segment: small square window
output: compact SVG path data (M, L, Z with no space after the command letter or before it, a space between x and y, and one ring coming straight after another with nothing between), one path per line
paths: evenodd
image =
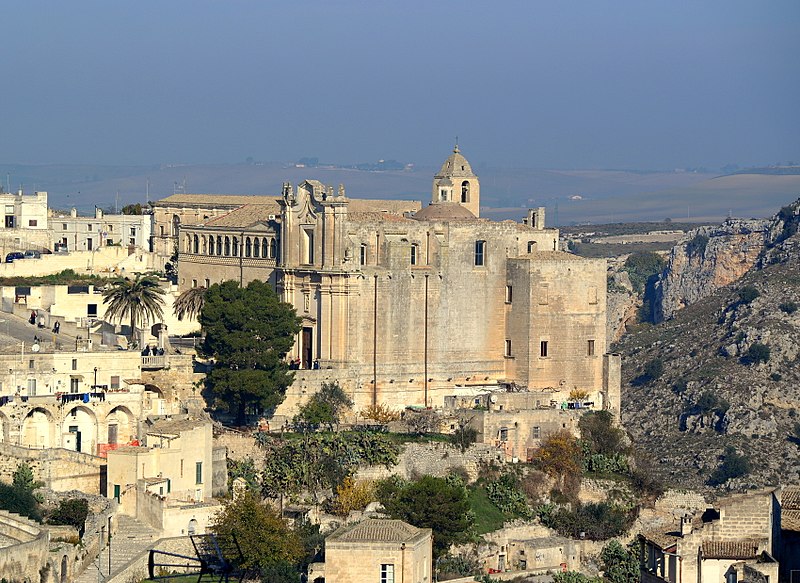
M72 359L71 365L71 369L73 370L77 370L78 364L78 363L77 359Z
M120 387L120 376L114 375L110 377L110 388L113 389L119 389Z
M38 224L38 220L34 219L29 219L28 223L30 227L36 227Z
M88 231L93 231L93 226L92 224L88 224Z
M62 223L62 230L66 231L68 227L66 223Z
M35 367L35 361L32 359L30 359L29 362L29 369L34 369Z

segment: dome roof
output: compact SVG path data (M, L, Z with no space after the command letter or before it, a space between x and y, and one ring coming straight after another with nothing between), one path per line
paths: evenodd
M466 159L460 152L458 145L453 148L453 152L445 161L436 177L438 178L446 176L457 177L475 177L470 165Z
M472 212L457 202L440 202L434 203L416 212L412 217L417 220L438 221L461 220L475 220L476 218Z

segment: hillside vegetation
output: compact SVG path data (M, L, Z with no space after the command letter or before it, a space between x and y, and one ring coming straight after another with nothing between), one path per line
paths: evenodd
M761 251L758 261L743 277L675 313L673 318L654 326L645 326L623 338L616 348L623 353L623 422L634 442L655 461L653 471L668 483L679 487L741 489L797 482L800 476L800 309L800 237L797 233L799 202L783 209L773 220L772 235Z

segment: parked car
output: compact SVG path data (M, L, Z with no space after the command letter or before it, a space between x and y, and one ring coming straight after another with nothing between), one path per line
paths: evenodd
M25 257L24 253L20 252L11 252L6 255L5 263L12 263L16 260L21 260L25 259Z
M41 252L36 250L26 250L24 254L24 258L27 259L37 259L41 258Z

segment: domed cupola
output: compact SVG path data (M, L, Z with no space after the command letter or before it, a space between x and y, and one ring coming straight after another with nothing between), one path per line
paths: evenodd
M457 143L451 155L445 160L438 174L434 176L432 194L432 204L443 202L456 202L468 209L475 217L479 217L480 197L478 177L473 173L471 166L467 160L461 153Z

